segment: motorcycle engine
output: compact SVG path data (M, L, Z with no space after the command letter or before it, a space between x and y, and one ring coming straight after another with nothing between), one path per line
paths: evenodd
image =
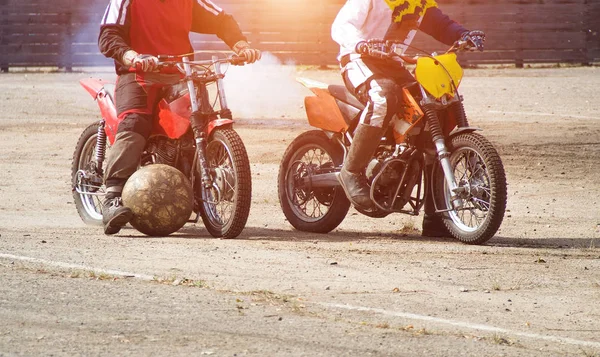
M177 162L178 148L176 140L173 140L163 136L157 136L151 138L148 142L146 149L142 158L142 166L148 164L165 164L171 166L175 166Z
M373 158L368 164L365 171L366 176L369 182L372 182L375 177L379 172L381 170L382 162L377 158Z
M410 200L413 189L419 180L421 167L417 160L407 160L389 157L381 160L373 160L369 163L366 174L374 191L374 197L379 207L389 212L398 211L402 210L406 203Z

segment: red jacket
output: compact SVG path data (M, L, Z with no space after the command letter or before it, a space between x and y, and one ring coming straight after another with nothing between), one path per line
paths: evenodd
M108 57L115 59L116 72L120 74L129 71L120 62L125 52L132 49L141 54L163 55L180 55L193 51L189 38L189 33L194 32L210 34L215 34L231 47L240 40L246 40L241 31L238 24L231 15L227 14L219 7L209 0L111 0L102 19L101 28L98 42L101 53Z

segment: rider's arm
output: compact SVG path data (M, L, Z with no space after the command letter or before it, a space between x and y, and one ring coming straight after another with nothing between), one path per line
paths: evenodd
M240 29L239 25L236 20L211 1L200 0L193 2L192 32L210 34L214 34L226 43L231 49L238 42L247 40Z
M361 37L361 30L365 24L369 12L372 8L372 1L356 0L348 0L340 10L335 19L332 25L331 32L332 39L341 46L343 52L353 52L357 43L365 39Z
M124 30L117 26L102 26L99 37L99 46L101 53L107 57L112 58L116 60L121 61L125 52L131 49L127 42L125 40Z
M124 53L131 49L129 42L130 11L128 11L130 5L123 6L123 0L111 0L103 17L98 42L100 52L107 57L115 59L121 63ZM127 5L131 2L125 2Z
M452 45L456 40L460 39L461 35L468 30L458 23L452 20L439 9L439 8L428 8L419 27L420 30L430 35L437 40L448 45Z

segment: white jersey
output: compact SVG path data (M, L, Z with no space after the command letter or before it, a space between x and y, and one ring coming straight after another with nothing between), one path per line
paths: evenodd
M355 54L355 47L358 42L370 39L381 39L383 38L392 22L392 10L384 0L347 0L337 15L333 23L331 31L331 35L334 41L340 45L340 51L338 60L343 56L349 54ZM404 42L409 44L417 31L412 30L408 35Z

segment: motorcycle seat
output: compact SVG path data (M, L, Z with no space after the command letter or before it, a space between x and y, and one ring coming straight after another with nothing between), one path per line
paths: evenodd
M365 106L350 92L349 92L345 86L339 85L328 85L328 89L332 96L341 101L360 110L363 110Z

